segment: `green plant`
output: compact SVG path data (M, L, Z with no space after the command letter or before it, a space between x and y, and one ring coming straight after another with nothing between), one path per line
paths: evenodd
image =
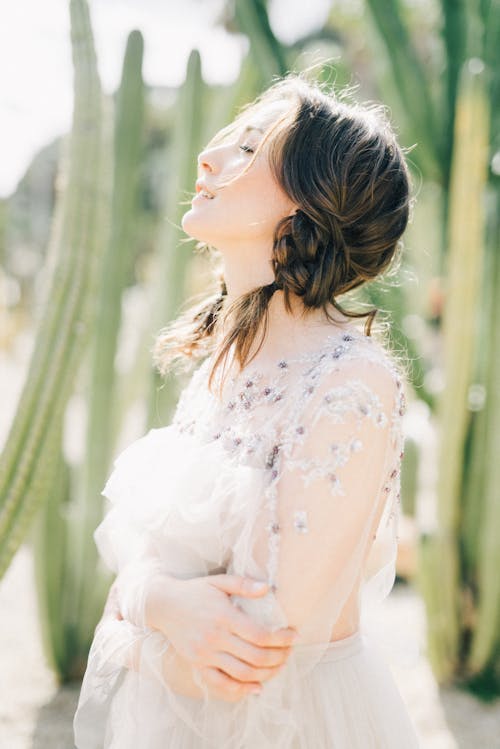
M66 143L64 159L59 178L57 207L52 230L47 263L48 284L37 327L35 345L17 409L0 462L0 576L4 573L12 557L23 540L36 512L53 487L60 465L61 435L65 408L92 329L95 296L106 229L106 211L107 201L104 105L96 64L87 6L84 0L72 0L70 4L73 58L75 77L75 98L72 130Z
M117 376L114 365L121 319L121 301L132 255L134 218L137 214L137 177L141 152L144 89L141 72L143 53L143 40L140 32L134 31L128 37L120 86L116 98L113 144L108 142L108 148L114 150L112 199L110 208L111 228L101 261L101 270L94 300L95 312L93 334L82 372L87 383L85 450L82 464L70 471L61 459L56 481L37 518L35 541L35 561L38 600L46 655L62 681L83 676L92 637L111 581L109 573L102 571L92 533L102 518L104 501L101 492L123 414L118 413L115 395Z

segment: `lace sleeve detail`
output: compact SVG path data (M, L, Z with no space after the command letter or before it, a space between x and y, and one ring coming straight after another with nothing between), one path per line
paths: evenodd
M395 420L399 399L396 378L387 367L377 362L360 358L343 362L313 386L305 386L298 417L285 427L280 444L276 446L270 457L270 479L266 488L262 511L253 528L253 575L258 570L268 580L272 591L268 598L268 620L280 626L292 626L298 629L301 643L327 644L346 603L356 592L362 579L363 567L388 500L385 488L390 480L399 456L398 426Z
M296 470L305 488L318 479L325 479L331 494L345 496L346 490L340 478L341 470L348 462L352 454L363 450L365 446L360 438L365 428L365 422L371 422L375 432L386 426L388 419L379 395L358 378L348 382L335 385L323 392L310 417L307 416L308 428L302 432L305 436L290 458L286 460L287 469ZM319 444L315 444L314 449L305 445L306 440L315 436ZM335 428L337 425L344 425L349 422L349 429Z

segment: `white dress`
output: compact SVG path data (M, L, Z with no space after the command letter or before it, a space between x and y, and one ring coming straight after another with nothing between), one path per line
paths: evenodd
M151 430L120 453L102 493L112 504L93 535L103 561L118 575L120 604L124 620L105 620L96 628L74 720L76 749L361 749L412 749L418 746L417 734L389 670L361 615L389 594L394 582L399 507L400 467L403 450L401 419L405 409L404 383L382 344L356 330L334 332L317 349L277 361L265 371L249 364L226 383L222 399L206 387L212 356L197 367L182 392L171 425ZM262 693L231 702L210 696L193 667L193 679L200 688L199 696L184 694L169 683L161 665L174 649L162 633L144 626L141 594L146 576L158 568L181 578L228 572L268 581L271 587L267 595L256 598L230 596L233 603L269 629L300 623L300 637L279 674L264 682ZM139 642L140 661L131 669L126 656Z

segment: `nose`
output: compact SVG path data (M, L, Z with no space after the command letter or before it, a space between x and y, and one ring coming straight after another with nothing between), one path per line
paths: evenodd
M209 154L208 150L204 150L199 154L198 159L198 170L203 172L206 170L212 172L213 170L212 160Z

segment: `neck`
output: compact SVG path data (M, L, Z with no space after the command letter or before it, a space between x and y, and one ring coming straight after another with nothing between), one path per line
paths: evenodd
M260 248L257 244L252 250L242 254L238 260L238 264L233 263L231 257L225 258L224 267L224 276L227 292L224 302L225 309L228 309L238 298L252 290L270 284L274 281L274 273L271 264L267 259L268 252L268 248Z
M323 309L315 309L304 312L302 298L290 293L291 313L285 308L284 297L284 292L278 288L273 294L268 303L266 334L262 347L262 351L277 352L293 355L299 350L314 346L330 333L349 325L350 319L335 309L332 305L328 305L328 313L333 322L327 317ZM230 300L225 296L221 322L221 339L229 332L232 322L232 316L229 312ZM256 341L252 346L252 350L256 349L261 339L263 327L256 336Z

